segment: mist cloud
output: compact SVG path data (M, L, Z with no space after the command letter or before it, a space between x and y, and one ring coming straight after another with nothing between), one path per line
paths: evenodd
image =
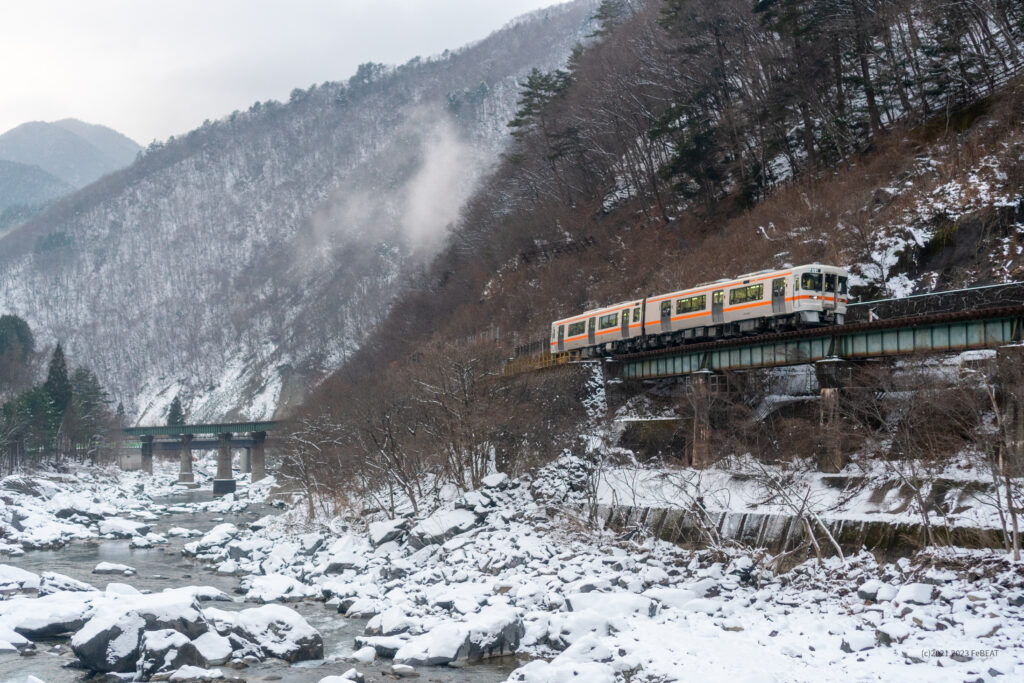
M400 224L404 236L415 251L432 255L443 243L445 236L458 219L460 210L470 197L482 172L484 164L479 154L459 136L448 118L442 114L434 123L422 140L421 165L404 189L404 206Z

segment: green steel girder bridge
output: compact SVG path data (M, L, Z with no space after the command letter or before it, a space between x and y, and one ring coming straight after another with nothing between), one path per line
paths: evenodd
M857 323L683 345L669 348L615 356L609 359L608 367L618 378L639 380L681 376L700 372L704 373L790 366L830 360L857 360L917 354L949 353L978 349L992 349L1021 342L1024 337L1024 305L1014 305Z
M152 473L153 452L178 452L180 460L179 485L194 486L194 477L192 469L192 450L218 450L217 474L213 484L215 495L233 492L236 487L231 465L232 452L236 449L245 449L242 471L252 472L252 481L257 481L265 477L265 444L269 432L279 429L280 423L272 421L252 421L248 422L217 423L170 426L141 426L122 429L124 436L138 440L142 455L142 470ZM207 436L196 440L196 436Z

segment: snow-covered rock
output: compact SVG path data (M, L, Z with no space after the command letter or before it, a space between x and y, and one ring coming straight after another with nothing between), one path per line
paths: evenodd
M185 665L195 666L203 666L203 658L193 643L187 636L172 629L161 629L143 632L139 652L137 671L140 676L146 679L161 671L174 671Z
M409 520L402 518L396 518L396 519L372 522L368 526L368 534L371 545L375 547L400 538L409 525Z
M132 672L139 657L145 631L171 630L183 635L190 640L198 637L209 630L210 626L189 591L171 591L153 594L132 596L116 595L98 606L88 622L71 638L71 649L88 670L102 672Z
M895 602L922 605L926 605L931 603L938 592L934 585L926 583L912 583L900 587L894 598Z
M36 592L40 589L41 580L39 575L7 564L0 564L0 594L7 594L17 592Z
M143 523L117 517L113 517L99 521L98 528L100 535L108 535L117 538L131 538L138 535L144 535L150 532L151 526Z
M236 634L257 645L265 656L278 658L292 663L306 660L323 658L323 640L319 632L294 610L280 605L266 605L237 612L214 611L212 618L220 635ZM212 610L206 610L209 616Z
M0 621L17 632L29 638L54 637L77 630L86 622L93 610L93 605L99 593L79 592L57 592L38 598L18 597L0 602Z
M123 564L107 562L99 562L91 572L95 574L121 574L127 576L135 575L136 571L135 568Z
M440 624L424 634L412 637L393 656L395 663L413 666L428 666L441 665L462 659L474 661L489 657L515 652L524 633L524 626L513 608L500 605L485 608L465 622L451 622Z
M857 652L875 647L876 643L876 638L875 634L864 631L853 631L848 633L843 637L840 648L842 651L850 653Z
M417 548L442 543L452 537L472 529L477 523L477 515L465 508L438 512L420 521L409 531L409 541L411 546Z
M292 577L281 574L269 574L262 576L256 576L247 580L248 589L245 596L247 600L266 603L277 601L290 601L299 600L318 595L316 588L306 585Z

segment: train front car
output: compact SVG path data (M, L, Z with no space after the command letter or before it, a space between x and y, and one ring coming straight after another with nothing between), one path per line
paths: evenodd
M793 292L790 311L796 316L798 323L804 325L843 324L849 299L848 288L849 273L845 268L816 264L797 267L793 269Z

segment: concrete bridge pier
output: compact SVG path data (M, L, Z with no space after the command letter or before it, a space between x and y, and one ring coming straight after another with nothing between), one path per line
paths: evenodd
M818 468L823 473L839 473L846 464L846 458L842 448L842 424L840 408L844 387L849 387L852 381L852 364L836 357L815 362L815 373L820 388L819 415L820 438L817 456Z
M708 378L712 373L706 369L692 374L689 388L693 411L693 427L691 457L691 466L698 469L702 469L712 464L710 439L711 435L710 420L711 397Z
M150 435L141 436L141 469L148 474L153 474L153 443L154 437Z
M194 485L194 477L192 463L192 446L193 434L183 434L181 437L181 442L179 450L180 466L178 484L185 485Z
M264 430L250 433L253 442L253 446L251 450L251 481L256 482L262 479L266 476L265 465L265 442L267 434Z
M222 495L235 492L236 488L236 483L233 478L232 469L232 455L231 442L232 434L228 432L218 434L218 450L217 473L213 483L213 491L214 495Z
M241 455L240 464L240 473L251 473L251 469L252 449L249 447L245 447Z

